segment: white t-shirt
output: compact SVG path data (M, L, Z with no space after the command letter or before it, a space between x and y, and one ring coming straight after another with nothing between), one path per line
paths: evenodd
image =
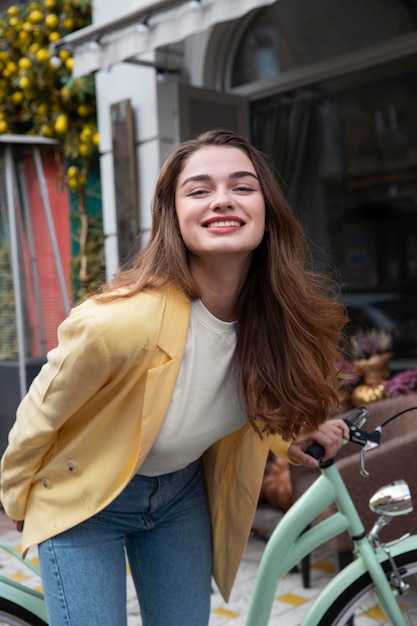
M153 446L138 473L149 476L155 476L179 470L200 457L213 443L241 427L245 422L245 416L238 394L235 376L232 370L232 361L236 343L236 323L222 321L214 317L199 300L192 303L190 323L184 354L171 401L161 429Z

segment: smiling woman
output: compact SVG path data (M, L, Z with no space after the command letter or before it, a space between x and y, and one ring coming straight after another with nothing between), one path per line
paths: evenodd
M311 467L318 463L303 451L314 440L324 448L323 460L333 457L348 434L345 422L326 418L337 409L336 376L341 328L346 320L335 297L329 297L326 278L306 270L303 234L263 155L240 136L225 130L213 130L179 146L164 164L155 188L151 237L147 246L98 293L74 309L59 329L59 342L20 405L1 468L2 502L7 513L23 527L23 549L38 544L50 626L89 626L93 622L126 626L125 557L126 549L146 626L187 624L192 613L194 626L208 626L212 575L227 600L251 529L269 450L291 461Z

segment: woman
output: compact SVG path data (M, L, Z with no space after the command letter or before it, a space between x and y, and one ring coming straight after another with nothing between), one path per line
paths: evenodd
M38 543L44 589L51 626L121 626L126 623L124 546L127 552L140 603L143 626L208 625L211 574L227 600L250 532L269 448L293 462L315 467L316 462L302 451L314 440L323 445L326 459L334 455L348 433L343 421L325 419L338 408L334 385L340 331L345 321L337 303L326 295L326 280L305 269L303 235L264 157L244 139L231 132L216 129L181 145L164 164L155 189L151 240L129 268L119 272L110 286L74 309L59 329L59 342L20 405L2 463L2 499L5 510L23 530L23 551Z

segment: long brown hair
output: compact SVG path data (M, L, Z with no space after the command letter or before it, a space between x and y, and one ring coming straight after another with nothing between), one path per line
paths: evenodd
M336 364L342 360L339 354L342 328L347 320L326 278L306 268L306 247L303 233L264 155L243 138L233 132L221 129L208 131L196 138L180 145L167 160L161 170L154 193L152 226L149 242L136 256L129 268L121 270L104 290L105 299L130 296L144 289L163 289L174 282L191 300L199 298L199 290L189 270L187 250L181 237L175 207L175 191L178 178L189 156L204 146L230 146L242 149L251 161L259 178L265 201L266 223L264 238L253 254L250 271L238 303L238 329L235 359L238 380L248 418L257 432L278 433L286 439L296 439L311 433L337 409L338 401L335 390ZM115 295L114 288L122 288L123 296Z

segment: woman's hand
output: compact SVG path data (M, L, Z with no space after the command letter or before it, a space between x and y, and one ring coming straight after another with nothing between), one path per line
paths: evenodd
M302 441L293 443L288 447L288 457L291 462L313 468L318 466L318 461L304 452L312 443L316 442L324 448L325 452L321 460L324 461L334 457L342 445L343 439L349 440L349 429L347 425L343 420L337 419L331 419L323 424L308 438Z
M23 532L24 520L12 520L15 525L16 529L19 532Z

